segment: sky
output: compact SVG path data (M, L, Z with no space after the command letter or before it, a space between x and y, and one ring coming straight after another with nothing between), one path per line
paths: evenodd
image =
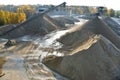
M0 0L0 4L11 4L15 5L30 4L42 4L42 5L46 4L50 4L57 5L63 3L61 2L66 2L68 6L69 5L77 5L84 6L82 5L93 6L104 6L110 8L112 8L116 10L120 10L120 0Z

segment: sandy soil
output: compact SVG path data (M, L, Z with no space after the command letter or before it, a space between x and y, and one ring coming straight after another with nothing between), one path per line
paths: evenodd
M2 64L2 68L0 69L2 69L2 73L5 74L4 76L0 77L0 80L28 80L26 73L26 71L23 64L24 64L22 56L21 58L20 55L18 55L10 53L5 53L1 56L4 56L6 61L4 64L3 66ZM6 55L8 56L5 56Z
M0 57L0 77L4 76L5 73L1 72L4 70L2 70L3 66L4 65L6 61L4 57Z
M54 36L53 35L53 40L48 38L47 41L48 42L52 45L54 39L59 39L56 41L59 41L62 45L58 51L65 52L64 54L68 53L66 54L68 55L59 57L53 56L49 56L43 59L44 58L41 58L41 55L44 55L50 52L54 52L54 48L53 50L47 43L48 47L46 48L45 49L46 44L43 40L44 43L41 43L42 47L41 50L43 50L47 52L40 51L40 46L36 45L29 41L23 41L19 42L15 45L10 47L5 47L4 45L6 41L0 42L0 53L1 58L0 67L1 69L0 74L3 75L0 79L1 80L28 80L28 77L33 80L39 79L37 80L44 79L48 79L54 80L56 79L53 74L53 71L52 72L47 69L51 69L66 77L70 78L72 80L119 80L120 78L120 74L119 76L120 70L120 37L102 20L98 18L96 18L89 21L82 25L77 25L77 26L70 29L66 34L59 38L54 38ZM50 31L54 30L58 27L56 23L56 22L55 22L46 16L42 17L43 22L39 22L42 23L42 31L45 31L47 34ZM28 33L32 31L31 29L27 27L28 28L25 27ZM18 38L18 35L13 36L12 34L16 32L17 30L15 32L11 32L9 36L12 35L13 37L17 36ZM24 25L21 29L23 29L26 25L28 26L33 23ZM57 80L67 80L61 77L59 77L61 78ZM44 64L41 63L40 64L41 60L42 59ZM37 48L38 52L34 53ZM49 68L43 65L46 64ZM52 26L52 28L48 28L50 27L48 25ZM35 25L36 24L32 25L34 27ZM26 72L25 68L26 69L28 70ZM38 44L40 45L40 41ZM36 29L38 29L37 26ZM36 19L35 22L37 21Z

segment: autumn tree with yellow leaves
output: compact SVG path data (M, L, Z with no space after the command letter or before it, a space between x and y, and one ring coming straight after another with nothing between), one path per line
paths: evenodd
M21 13L25 13L26 14L26 18L28 18L34 14L35 13L35 9L28 5L22 5L18 7L16 11L16 12Z
M26 16L25 13L21 13L17 12L19 13L13 12L12 12L0 10L0 25L13 24L21 23L22 22L26 20Z

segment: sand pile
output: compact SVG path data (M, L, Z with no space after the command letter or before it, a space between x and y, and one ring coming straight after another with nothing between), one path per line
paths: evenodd
M95 43L86 50L80 51L78 51L72 55L63 57L49 57L45 59L44 59L43 63L45 64L52 69L65 76L73 80L119 80L120 78L120 50L117 50L119 49L114 46L116 45L114 45L104 37L102 36L97 36L96 40L98 40Z
M10 30L16 26L14 25L10 25L12 24L8 25L0 26L0 34L2 34L2 33L7 31Z
M120 35L120 25L112 19L110 17L106 17L104 20L111 28L112 29L119 35Z
M25 35L34 35L35 34L44 35L54 30L56 30L60 28L62 26L64 26L64 24L61 24L57 22L53 19L46 15L43 15L39 16L37 15L33 17L24 22L17 26L15 27L20 27L15 29L12 31L8 33L10 34L6 34L6 35L2 37L7 38L14 38L19 37ZM39 17L36 17L37 16Z
M55 17L53 18L59 22L66 24L74 24L74 22L79 22L79 20L71 16L72 17L68 16L63 16L65 17Z
M96 18L92 20L84 24L85 25L75 27L71 29L70 30L68 33L58 40L60 42L63 44L63 48L59 49L62 50L64 52L68 53L69 55L62 57L49 56L45 58L44 57L43 63L52 69L61 74L71 79L72 80L119 80L120 78L120 39L112 29L104 22L98 18Z
M98 34L102 35L112 42L117 47L120 49L120 37L116 35L116 33L103 21L96 17L96 18L87 22L81 26L78 26L72 28L72 30L71 28L69 32L58 40L60 42L65 45L63 46L66 47L70 47L74 48L76 46L81 44L85 41L86 41L92 36Z

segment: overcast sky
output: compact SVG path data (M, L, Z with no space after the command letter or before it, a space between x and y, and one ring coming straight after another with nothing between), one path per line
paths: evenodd
M120 10L120 0L0 0L0 4L12 4L16 5L29 4L50 4L57 5L63 2L67 2L67 5L80 5L95 6L105 6L109 8L112 8L116 10Z

